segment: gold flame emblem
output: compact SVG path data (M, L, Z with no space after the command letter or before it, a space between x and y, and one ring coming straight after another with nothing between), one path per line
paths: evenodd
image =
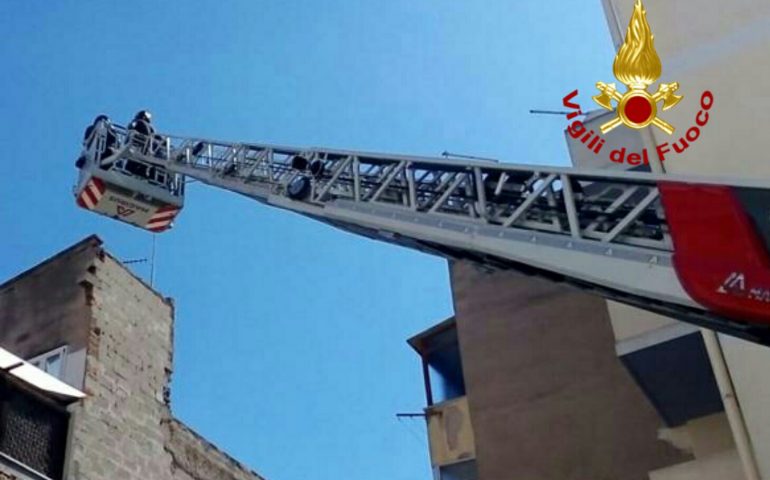
M597 104L608 110L613 110L612 100L617 101L617 116L600 127L601 133L606 133L622 124L635 129L640 129L652 124L669 134L673 133L675 129L672 125L657 117L657 104L662 101L662 111L668 110L677 104L684 97L674 94L679 87L678 82L660 84L657 91L653 95L647 91L648 87L660 77L662 69L661 62L654 46L654 37L646 18L646 12L640 0L636 0L624 42L614 59L613 72L616 79L627 86L627 91L623 94L618 92L614 83L596 82L600 93L592 97Z

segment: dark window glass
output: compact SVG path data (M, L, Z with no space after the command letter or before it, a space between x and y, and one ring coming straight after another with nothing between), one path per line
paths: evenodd
M429 366L430 379L434 402L437 403L466 395L463 375L461 355L458 341L456 328L451 328L430 338L427 357L427 362Z

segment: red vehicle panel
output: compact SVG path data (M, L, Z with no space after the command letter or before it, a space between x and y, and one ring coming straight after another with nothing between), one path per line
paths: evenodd
M659 186L674 245L673 261L678 278L689 295L708 309L735 319L770 324L770 255L754 219L749 214L734 189L726 186L689 184L661 182Z

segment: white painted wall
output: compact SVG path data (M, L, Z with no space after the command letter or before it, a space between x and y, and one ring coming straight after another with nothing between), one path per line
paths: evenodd
M727 450L702 459L698 459L688 462L650 472L649 476L650 480L743 480L740 460L735 450Z
M715 101L708 124L704 127L700 137L688 150L667 160L666 171L750 177L765 175L770 178L770 136L767 131L770 124L770 1L764 0L646 0L647 19L655 36L655 46L662 61L663 71L660 81L667 82L678 81L684 98L674 109L661 113L661 117L678 129L672 137L657 129L650 129L656 142L672 142L693 125L701 93L707 89L714 93ZM634 0L603 0L613 38L617 45L622 42L634 4ZM607 70L599 73L612 80L612 58L608 58Z
M702 130L700 137L684 153L668 158L665 164L667 172L744 177L766 177L770 183L770 0L644 0L648 20L655 38L655 45L663 65L662 82L679 81L684 100L673 109L662 113L661 117L678 128L672 137L655 129L650 140L660 143L678 139L694 122L701 93L706 90L713 92L715 99L708 123ZM762 478L770 480L770 349L730 337L720 336L724 353L758 461ZM602 0L615 47L622 43L634 4L634 0ZM629 319L653 329L660 326L660 319L637 311L630 313L611 308L614 326L621 338L627 335ZM651 478L704 478L692 475L694 465L651 474ZM709 462L709 468L718 473L721 464L726 468L736 460L728 455ZM596 72L611 81L612 58L608 58L606 72ZM637 335L643 327L631 327Z
M719 335L720 341L747 428L756 456L757 465L762 479L770 479L770 349L765 347L732 337L724 335Z
M676 428L663 430L660 438L669 442L675 446L694 455L695 460L653 471L649 476L651 480L704 480L708 479L721 480L743 480L744 476L741 463L732 440L729 423L724 413L719 413L691 421L684 425Z

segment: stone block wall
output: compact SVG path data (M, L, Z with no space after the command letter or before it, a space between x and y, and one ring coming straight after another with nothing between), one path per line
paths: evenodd
M173 460L174 480L193 479L197 480L210 479L253 480L261 477L244 465L231 457L184 424L176 419L171 419L165 423L167 437L165 445Z
M170 388L173 353L174 303L156 292L103 249L98 238L90 237L0 287L0 345L24 357L38 354L41 348L56 348L63 342L86 350L82 388L88 397L71 407L72 417L65 474L65 480L260 480L260 476L229 456L173 417L170 406ZM14 479L0 472L0 480Z
M88 396L74 412L70 471L77 480L170 478L170 457L165 451L165 436L161 423L170 416L166 393L169 387L172 364L172 338L173 304L156 294L110 256L96 254L85 287L89 292L90 322L85 371L84 391Z

